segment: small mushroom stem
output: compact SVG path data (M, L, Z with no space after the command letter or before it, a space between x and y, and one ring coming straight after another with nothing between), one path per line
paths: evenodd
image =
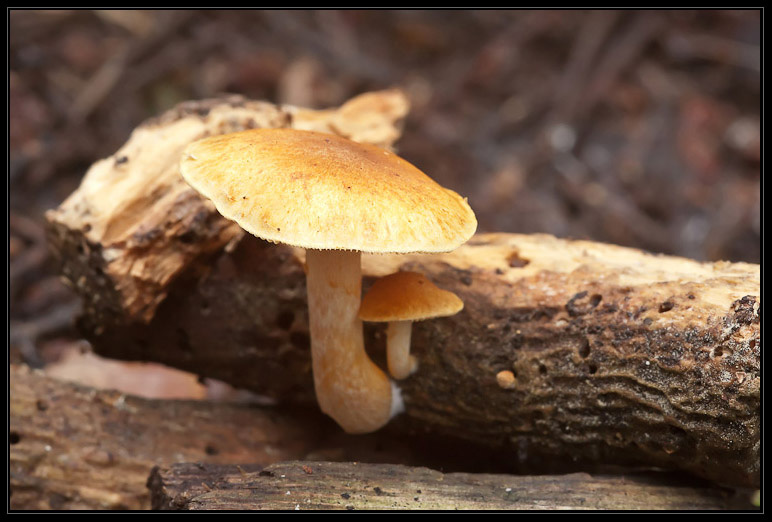
M410 350L412 326L413 321L406 320L404 321L390 321L387 330L387 360L389 372L395 379L405 379L417 369L417 361L415 357L410 355Z
M362 323L358 317L361 295L361 253L354 251L308 249L306 253L308 299L313 371L316 394L321 410L329 415L348 433L367 433L377 430L388 422L392 414L392 384L387 375L371 361L365 350Z

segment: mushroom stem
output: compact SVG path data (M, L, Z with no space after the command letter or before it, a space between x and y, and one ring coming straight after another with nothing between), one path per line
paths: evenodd
M403 321L391 321L388 326L387 333L387 360L389 372L395 379L405 379L417 369L417 361L415 357L410 355L411 334L413 321L407 320Z
M356 251L324 250L308 249L306 253L308 302L314 382L318 402L323 412L329 415L348 433L367 433L377 430L388 422L392 413L392 383L383 371L372 362L365 351L362 323L357 316L361 297L361 253Z

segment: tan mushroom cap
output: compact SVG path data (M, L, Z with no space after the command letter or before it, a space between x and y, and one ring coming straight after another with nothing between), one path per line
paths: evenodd
M359 313L360 320L372 322L415 321L452 315L457 313L463 309L463 301L453 293L439 288L421 273L404 271L382 277L375 282L362 300Z
M461 245L475 232L477 224L474 214L464 198L438 184L404 159L384 149L351 141L335 135L290 129L256 129L206 138L192 143L186 149L181 161L181 174L191 186L213 201L218 211L252 234L267 240L311 249L338 249L394 253L451 251Z

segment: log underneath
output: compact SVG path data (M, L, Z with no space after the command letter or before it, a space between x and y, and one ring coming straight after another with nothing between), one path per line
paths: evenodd
M10 369L9 466L9 507L14 510L115 509L148 509L151 504L146 482L153 466L169 466L178 462L194 462L198 465L222 465L263 466L280 461L293 459L380 462L386 461L415 466L441 467L454 460L450 470L488 470L496 455L485 455L484 448L474 448L447 440L406 438L387 430L364 436L342 434L334 422L314 408L281 409L245 403L231 404L206 401L158 400L143 399L113 391L95 389L61 381L24 366L11 365Z
M424 468L385 464L341 463L297 461L274 464L262 469L256 467L179 464L166 468L155 468L148 482L154 509L196 510L567 510L708 510L753 509L747 497L715 486L686 484L671 476L655 473L614 476L594 476L584 473L553 476L524 476L458 473L443 473Z
M221 464L248 462L264 465L281 460L304 457L317 441L308 435L309 427L320 423L303 424L287 415L276 414L272 409L190 401L156 401L137 398L112 391L100 391L55 380L24 367L12 366L10 370L10 471L9 494L11 509L149 509L149 496L145 484L152 466L185 461L196 461Z
M413 347L420 369L401 384L407 413L393 422L404 433L432 432L456 436L498 449L517 472L555 471L531 467L535 463L561 463L573 470L590 463L641 464L688 471L713 480L743 486L758 486L760 439L760 353L758 265L704 264L587 242L559 240L548 236L481 235L454 253L440 256L365 256L366 287L377 276L401 269L419 271L465 300L465 310L453 317L414 324ZM205 269L194 268L172 288L150 323L102 323L84 315L81 326L100 354L116 358L156 361L273 396L287 402L314 403L301 251L245 237L235 250L213 257ZM383 360L384 326L367 325L367 343L376 360ZM512 371L513 382L499 384L498 373Z
M419 363L419 371L401 383L407 413L392 423L402 433L434 433L458 436L495 449L518 471L551 471L531 468L546 462L578 467L590 463L642 464L690 471L702 477L741 486L758 486L760 442L760 267L743 263L702 263L586 241L567 241L544 235L480 234L450 255L364 256L365 290L374 278L399 270L417 270L463 299L466 307L456 316L414 324L413 349ZM397 93L366 96L332 111L290 111L254 102L222 103L211 109L198 103L140 128L121 152L93 166L80 188L58 209L48 214L51 241L63 261L63 272L84 299L85 311L79 325L98 353L112 358L157 361L290 402L314 403L302 251L245 236L183 183L175 168L181 146L197 136L247 126L313 126L388 145L398 136L394 126L406 107ZM375 360L383 360L384 325L367 325L367 346Z

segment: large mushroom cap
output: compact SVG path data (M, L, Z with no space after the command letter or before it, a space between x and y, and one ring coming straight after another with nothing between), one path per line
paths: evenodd
M463 309L463 301L453 293L439 288L421 273L407 272L394 273L378 279L363 298L359 312L360 319L371 322L416 321L438 317L454 315Z
M257 129L205 138L187 146L181 162L182 175L191 186L213 201L221 215L237 222L245 230L266 240L312 249L338 249L394 253L451 251L461 245L475 232L477 224L474 214L464 198L439 185L407 161L386 150L329 134L289 129Z

